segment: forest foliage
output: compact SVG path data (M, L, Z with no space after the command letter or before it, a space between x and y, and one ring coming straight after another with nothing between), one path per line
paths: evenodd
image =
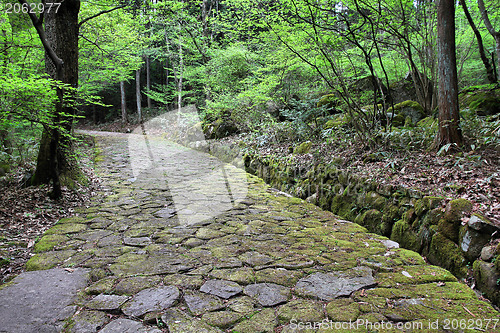
M142 106L147 106L143 117L150 117L184 105L195 104L201 115L206 129L222 120L240 131L248 132L262 142L301 141L315 139L328 142L347 137L373 146L382 145L400 149L430 148L436 134L436 126L432 125L437 116L438 57L437 48L437 3L433 1L391 0L347 0L335 2L324 0L180 0L82 1L79 16L79 96L74 102L79 115L97 123L124 117L124 121L138 122L135 88L139 84ZM6 13L7 0L1 0L0 17L0 162L11 165L33 162L42 129L52 126L56 96L53 87L58 84L45 75L44 50L25 13ZM464 0L463 6L456 6L456 45L458 84L461 91L481 91L484 96L476 101L466 93L461 96L461 127L468 139L469 147L500 146L500 95L497 83L491 84L481 52L481 46L490 66L500 72L496 40L485 25L484 16L475 0ZM399 112L397 89L409 90L421 113L417 118ZM484 2L492 29L500 30L500 3L488 0ZM496 112L486 114L479 112L487 102L498 108ZM476 35L465 13L466 7L477 29ZM478 33L483 45L478 47ZM121 106L128 115L120 113Z

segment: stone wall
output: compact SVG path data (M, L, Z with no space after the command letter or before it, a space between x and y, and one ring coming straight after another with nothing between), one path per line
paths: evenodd
M418 191L398 186L378 184L366 179L355 176L332 165L317 165L309 169L300 170L272 157L263 158L252 154L240 155L238 147L222 145L216 142L195 142L190 147L208 152L226 162L234 164L263 179L271 186L313 203L345 219L351 220L365 227L370 231L386 236L397 242L403 247L420 253L432 263L447 269L460 278L466 278L473 274L477 288L496 304L500 304L500 244L493 246L489 243L496 238L500 238L500 229L485 218L476 214L471 215L472 203L464 199L451 200L439 197L428 196Z

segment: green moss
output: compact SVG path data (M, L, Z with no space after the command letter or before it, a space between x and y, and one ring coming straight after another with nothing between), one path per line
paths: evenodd
M455 224L451 223L444 219L441 219L437 225L438 229L438 233L439 232L445 237L450 240L454 242L458 242L459 230L459 226Z
M340 102L338 96L337 98L336 94L329 94L322 96L317 103L317 107L324 107L322 106L333 107L338 106Z
M63 263L67 259L76 253L76 251L70 250L66 250L62 251L53 251L42 253L37 254L31 258L26 264L26 271L40 270L44 270L52 268L59 264Z
M416 126L422 128L433 131L437 131L438 125L438 121L434 117L430 116L419 121Z
M460 198L458 199L452 200L447 204L445 213L444 218L448 221L452 223L456 223L460 224L462 218L465 214L469 214L472 209L472 203L468 200Z
M355 211L356 206L351 202L351 199L345 196L341 195L337 195L333 198L330 209L329 210L345 219L354 220L356 216Z
M414 231L411 230L410 226L405 221L399 220L393 226L391 235L391 239L397 242L402 246L413 251L420 252L422 246L418 240L417 236Z
M45 252L53 249L57 246L61 244L62 244L68 240L68 237L64 235L46 235L41 238L35 245L33 251L36 253Z
M86 230L87 226L83 224L69 223L58 224L46 231L45 235L62 234L68 234L77 233Z
M347 322L352 321L350 322L355 322L360 313L360 307L358 303L355 303L352 299L348 298L346 299L338 299L331 302L327 304L326 309L327 314L330 319L335 322Z
M302 143L294 149L294 154L308 154L312 146L312 142L311 141L307 141Z
M433 236L430 244L428 258L435 264L437 264L451 271L455 275L459 277L465 277L467 274L467 261L463 256L461 251L455 243L447 238L439 232Z
M365 212L357 217L356 218L354 222L363 226L367 227L370 231L378 233L382 232L380 231L381 227L380 226L382 222L382 213L376 209L372 209Z

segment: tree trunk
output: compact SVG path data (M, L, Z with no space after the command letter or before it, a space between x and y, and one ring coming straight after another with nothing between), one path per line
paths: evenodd
M500 31L496 31L492 25L489 19L488 13L485 7L484 1L482 0L478 0L478 6L480 10L481 15L486 27L490 34L494 37L496 44L496 54L498 63L497 68L498 72L497 74L497 78L500 77Z
M178 89L178 106L179 114L180 114L182 106L182 94L183 74L183 55L182 40L180 37L179 42L179 70Z
M439 131L436 140L436 147L441 147L447 144L454 143L460 146L464 143L459 123L458 86L456 59L455 30L455 13L454 0L439 0L437 18L438 58L439 93L438 97L439 117Z
M485 53L482 39L481 35L474 22L466 4L464 0L460 0L461 5L463 9L467 19L477 39L481 59L485 67L488 79L490 83L496 83L497 79L494 71L490 63L488 58Z
M120 81L120 86L121 104L121 109L122 121L123 123L127 123L128 121L127 117L126 102L125 85L124 81Z
M142 119L141 100L141 93L140 80L141 72L140 67L136 72L136 95L137 107L138 119L139 123L142 123Z
M149 93L151 89L150 70L150 61L149 56L147 56L145 57L146 67L146 85L148 93ZM147 97L147 106L148 108L152 108L152 104L151 99L148 94Z
M76 88L78 84L78 36L79 32L78 17L80 6L80 0L68 0L61 2L58 12L52 11L45 13L45 30L41 22L34 14L29 14L45 50L45 62L46 72L54 79ZM68 137L71 132L73 118L66 115L74 115L74 109L64 103L63 98L65 93L63 87L56 87L58 98L55 114L52 126L48 126L44 129L37 160L37 167L32 179L32 184L46 184L52 180L54 186L52 196L57 199L61 194L59 175L70 167L68 161L67 154L70 147L70 141ZM24 0L19 0L20 3L28 3Z

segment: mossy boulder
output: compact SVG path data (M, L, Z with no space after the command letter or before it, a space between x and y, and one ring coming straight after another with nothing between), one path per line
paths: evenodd
M372 232L374 232L382 234L381 230L382 228L382 218L383 214L378 210L375 209L371 209L359 215L356 218L354 222L363 226L368 227L366 228Z
M294 150L294 154L306 154L310 152L312 146L312 142L310 141L306 141L297 146Z
M471 213L472 207L472 203L465 199L460 198L460 199L451 200L447 205L444 217L446 220L452 223L460 223L462 218Z
M481 116L494 115L500 113L500 88L490 85L486 85L481 87L473 87L460 94L460 100L462 107L467 108L467 107L474 111Z
M433 235L427 256L431 263L445 268L461 279L467 275L467 262L457 244L452 241L439 232L438 232Z
M406 117L410 117L413 124L416 124L425 117L425 113L423 108L418 102L407 100L407 101L397 104L387 110L390 113L394 113L403 117L403 125Z
M208 139L219 139L224 138L231 135L240 133L236 123L229 117L222 117L211 123L207 124L203 126L203 131L205 135Z
M497 266L496 268L494 263L490 263L479 260L476 260L473 264L473 273L478 287L493 303L500 304L500 287L499 283L500 279L500 271Z
M330 114L338 113L339 111L335 108L337 107L342 103L337 95L338 94L328 94L322 96L317 103L317 107L325 107Z
M66 242L69 238L64 235L55 234L51 235L45 235L35 244L33 252L37 253L49 251L62 244Z
M391 235L390 239L395 241L399 243L404 248L412 250L419 253L421 249L421 245L418 239L416 234L407 223L403 220L399 220L393 226Z
M438 120L435 118L431 116L424 118L418 122L417 122L416 126L422 128L428 129L432 131L437 131L438 127Z

